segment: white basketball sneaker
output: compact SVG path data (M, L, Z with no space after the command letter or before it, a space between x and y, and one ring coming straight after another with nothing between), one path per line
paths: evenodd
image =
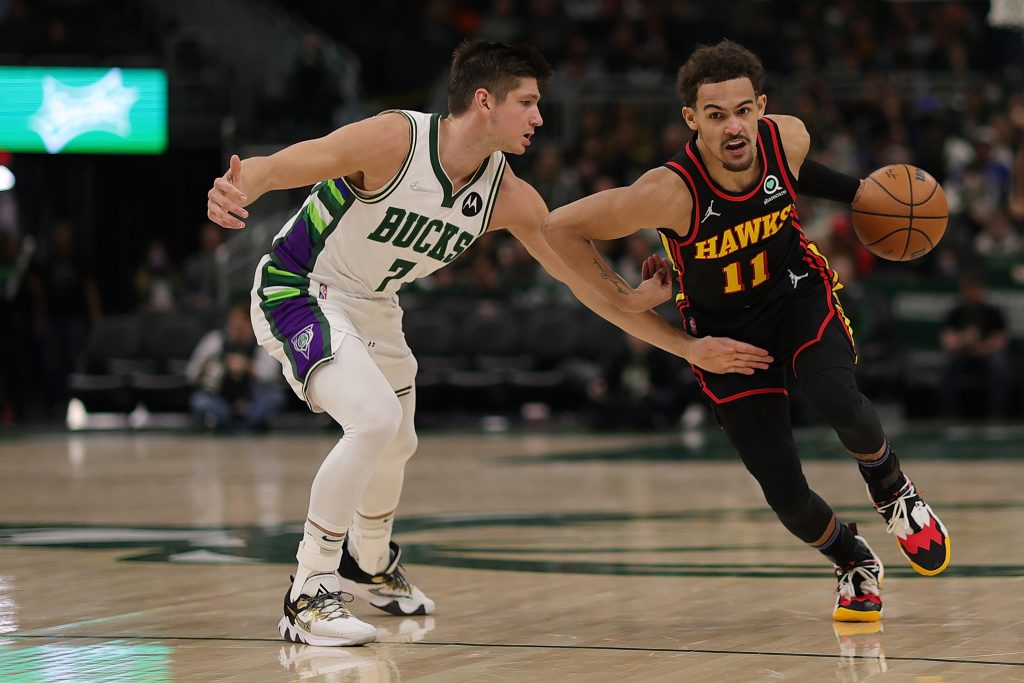
M290 587L284 598L284 614L279 623L280 634L286 641L317 646L352 646L373 642L376 638L376 631L374 627L354 617L344 604L352 601L352 596L342 592L339 575L335 572L311 575L305 582L297 599L292 601L290 597Z
M399 546L394 542L390 541L391 562L381 573L372 575L362 570L348 551L346 538L339 569L342 589L368 602L375 607L396 616L429 615L435 610L435 603L417 587L409 583L399 562L401 553Z

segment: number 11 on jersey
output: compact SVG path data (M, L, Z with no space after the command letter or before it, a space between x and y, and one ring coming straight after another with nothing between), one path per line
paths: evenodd
M729 294L745 291L746 287L742 279L741 262L735 261L722 268L725 279L724 293ZM767 267L767 251L760 251L750 262L753 273L750 283L751 287L756 287L767 281L770 276Z

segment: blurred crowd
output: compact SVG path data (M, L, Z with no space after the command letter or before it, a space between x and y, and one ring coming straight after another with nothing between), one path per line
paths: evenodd
M443 90L451 50L465 37L531 41L546 54L556 71L540 107L547 120L529 153L512 161L515 171L535 186L552 209L594 192L625 184L672 157L687 140L674 95L675 72L696 45L729 37L755 50L768 68L768 112L801 116L812 134L812 156L835 169L860 176L889 163L911 163L928 170L943 183L950 205L950 224L937 250L913 263L894 264L878 260L857 243L846 207L800 199L804 230L818 242L846 283L847 304L864 348L883 348L892 329L887 299L873 285L947 284L951 292L964 276L996 288L1024 286L1024 43L1020 30L988 24L989 2L901 3L857 0L708 3L685 0L498 0L491 2L436 0L420 3L380 0L339 21L337 3L310 0L287 7L312 27L277 98L254 92L255 108L267 123L252 132L257 143L280 144L327 131L341 122L339 89L332 87L320 48L325 40L344 44L361 58L363 109L370 112L392 107L427 108ZM110 293L96 286L99 263L87 263L74 245L74 225L60 220L37 226L19 226L12 200L0 191L0 303L6 331L0 338L0 421L12 422L27 405L46 415L60 410L78 345L102 316ZM487 235L452 266L402 292L406 307L453 299L474 307L525 307L567 303L572 295L544 274L517 241L500 233ZM0 0L0 52L39 54L85 53L107 57L146 45L115 43L116 28L143 9L131 9L108 32L89 0L50 0L39 5L23 0ZM213 225L201 225L198 253L175 260L165 242L155 238L140 256L131 287L138 310L204 310L216 327L229 315L218 308L216 250L226 236ZM653 231L600 247L623 275L636 282L643 258L660 247ZM622 413L610 392L621 386L627 358L607 362L609 376L588 390L599 412ZM312 104L301 110L287 104L305 98Z

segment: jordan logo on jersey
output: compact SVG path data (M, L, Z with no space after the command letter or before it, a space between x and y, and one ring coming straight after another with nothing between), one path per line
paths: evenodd
M705 214L701 221L701 223L705 222L709 217L716 216L721 216L720 213L714 211L713 206L714 200L711 200L709 204L708 209Z
M294 349L300 353L307 360L309 359L310 349L314 335L313 324L310 324L291 338L290 342Z
M809 273L805 273L801 275L797 276L792 270L787 270L792 283L793 288L796 289L800 280L808 276Z

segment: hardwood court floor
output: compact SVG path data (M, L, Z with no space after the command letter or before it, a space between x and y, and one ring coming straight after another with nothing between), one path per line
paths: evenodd
M805 468L811 484L866 536L887 565L884 629L835 630L830 619L834 586L829 566L785 532L764 504L759 491L718 434L680 436L426 435L409 469L397 535L410 577L438 601L434 616L399 619L356 604L355 612L379 627L380 643L360 648L307 648L279 641L276 626L313 473L334 439L327 433L241 438L159 435L77 435L0 440L0 681L856 681L866 679L929 682L1024 680L1024 428L907 433L897 441L904 464L951 531L954 560L942 577L924 578L912 573L868 505L855 467L841 457L835 441L815 431L800 436Z

